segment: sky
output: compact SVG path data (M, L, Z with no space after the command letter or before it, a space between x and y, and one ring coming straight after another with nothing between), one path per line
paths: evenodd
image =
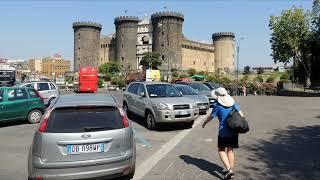
M269 42L271 32L268 26L270 15L278 16L282 10L292 7L293 5L307 9L311 9L312 5L312 0L230 0L178 0L174 1L162 0L112 0L108 1L98 0L48 0L44 1L12 0L2 0L0 3L0 58L28 60L32 58L40 58L46 56L51 56L56 53L60 54L66 59L73 60L73 34L72 23L76 21L94 21L100 23L103 27L101 35L106 35L115 32L114 18L123 15L132 15L143 18L159 11L175 11L183 13L185 18L183 25L183 34L188 38L192 40L212 42L212 33L219 32L234 32L236 36L236 41L244 37L240 44L239 65L242 68L248 65L252 67L259 66L274 66L271 54L271 46Z

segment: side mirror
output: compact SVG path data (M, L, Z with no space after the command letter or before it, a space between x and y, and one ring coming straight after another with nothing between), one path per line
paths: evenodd
M183 95L182 91L179 91L180 94Z
M139 92L139 95L142 97L146 97L145 92Z

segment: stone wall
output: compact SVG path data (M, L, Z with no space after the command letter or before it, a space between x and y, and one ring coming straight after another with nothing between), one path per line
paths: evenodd
M111 37L105 36L107 37L102 37L100 41L100 50L99 67L102 64L109 62L116 59L115 56L114 40L112 37Z
M206 44L188 40L184 38L182 42L182 69L185 70L192 68L196 69L198 71L215 72L215 59L214 48L212 44Z

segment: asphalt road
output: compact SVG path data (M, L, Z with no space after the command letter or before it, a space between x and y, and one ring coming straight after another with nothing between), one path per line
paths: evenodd
M241 107L249 121L251 129L249 133L240 136L240 147L236 152L236 179L320 179L320 156L317 154L320 148L320 98L309 98L254 96L249 97L242 97L238 99ZM167 127L162 127L157 131L150 131L145 128L143 120L137 117L132 119L137 145L137 169L135 179L152 180L192 180L221 179L222 164L219 159L216 144L218 122L210 122L206 128L201 128L201 123L205 116L200 116L192 129L185 129L178 125ZM37 126L19 122L7 124L0 124L0 179L9 180L15 180L26 179L27 173L27 156L33 133ZM103 92L99 93L109 93L115 95L122 103L121 92Z

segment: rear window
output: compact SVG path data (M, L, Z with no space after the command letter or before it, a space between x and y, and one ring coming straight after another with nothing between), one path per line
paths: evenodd
M106 107L84 108L77 108L72 107L72 108L55 109L51 113L46 131L50 133L69 133L88 132L103 131L124 128L119 110L115 107Z
M39 83L38 85L38 89L36 90L41 91L45 91L50 90L48 83Z

